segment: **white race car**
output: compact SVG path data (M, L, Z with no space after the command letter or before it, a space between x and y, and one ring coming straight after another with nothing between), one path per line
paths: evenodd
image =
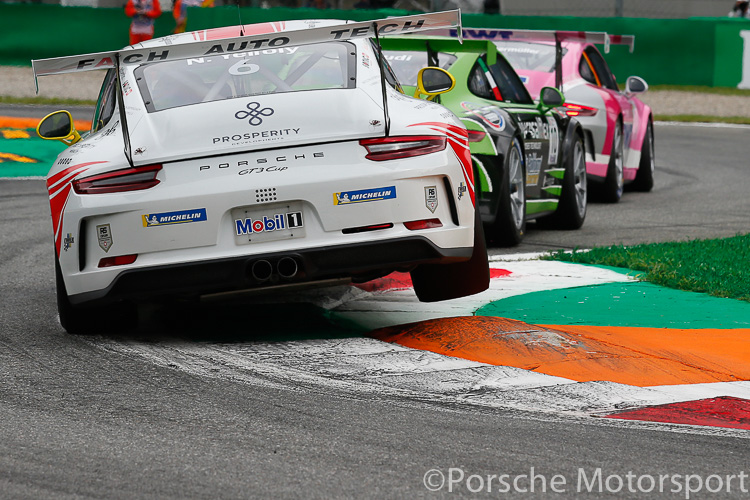
M54 113L39 122L38 135L72 144L56 160L47 178L55 242L58 307L62 326L71 333L89 333L133 322L136 303L176 298L193 298L227 292L369 281L396 270L410 271L417 296L423 301L447 300L486 290L489 276L484 239L476 219L467 133L459 118L438 104L405 96L386 62L381 65L378 37L461 25L457 11L363 22L327 21L293 21L214 29L156 39L118 51L33 61L35 76L108 68L90 131L81 141L66 110ZM428 95L447 91L452 82L440 69L426 72L420 84Z

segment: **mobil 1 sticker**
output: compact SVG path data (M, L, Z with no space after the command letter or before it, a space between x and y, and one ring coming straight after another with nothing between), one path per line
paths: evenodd
M232 210L233 224L232 228L236 243L243 244L256 243L266 241L305 237L305 231L304 217L301 204L286 204L282 205L269 205L262 209L255 207L248 207Z

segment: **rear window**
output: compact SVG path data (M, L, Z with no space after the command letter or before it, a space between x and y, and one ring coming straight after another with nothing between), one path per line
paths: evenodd
M521 42L501 41L495 43L499 50L510 64L517 70L522 70L537 71L551 73L555 71L555 46L545 44ZM568 50L563 47L562 51L563 57Z
M356 51L353 44L346 42L327 43L224 54L162 62L143 65L135 70L136 78L148 112L159 111L180 106L250 96L311 90L355 88Z
M385 52L386 59L395 73L400 83L407 86L417 86L418 71L432 64L428 64L428 53L423 51L396 51L390 50ZM441 68L447 69L457 60L456 56L444 53L437 53L438 59Z

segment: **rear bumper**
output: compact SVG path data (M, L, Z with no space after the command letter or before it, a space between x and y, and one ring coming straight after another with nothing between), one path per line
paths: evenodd
M70 302L75 305L106 303L124 299L138 301L197 296L207 294L265 288L282 284L307 283L342 278L365 281L387 274L395 270L408 270L420 264L431 263L448 263L469 260L474 248L439 248L427 238L417 236L391 240L315 248L292 252L281 252L199 262L151 267L125 270L105 289L71 295ZM253 273L254 265L259 262L270 264L270 276L259 278ZM291 264L289 258L296 263L296 272L291 276L289 270ZM279 272L280 261L287 268Z

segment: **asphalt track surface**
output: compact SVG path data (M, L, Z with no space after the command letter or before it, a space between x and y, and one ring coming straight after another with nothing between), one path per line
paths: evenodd
M87 338L67 335L57 323L49 211L43 181L0 181L1 232L0 259L0 498L325 498L502 497L495 482L487 493L488 475L519 477L518 490L529 489L529 473L546 477L546 494L538 476L533 491L516 495L519 499L552 497L551 479L558 474L557 491L567 498L686 498L685 487L678 493L648 492L648 478L628 492L628 472L636 477L670 475L685 483L688 475L722 477L724 488L713 495L704 491L689 498L748 498L741 490L739 474L748 468L750 449L747 432L588 418L529 411L513 411L365 386L350 380L345 369L329 361L367 353L373 346L326 322L317 312L279 301L261 304L219 303L196 309L163 309L146 312L141 331L112 336ZM747 129L656 125L657 177L653 193L626 193L620 205L591 205L585 226L579 231L541 231L531 227L523 244L515 249L490 249L492 255L549 249L729 236L750 230L748 194ZM599 467L604 478L624 479L626 487L616 494L584 487ZM475 475L482 477L431 493L424 484L440 484L436 469L448 478ZM304 368L327 362L339 375L323 380ZM735 475L730 493L726 489L728 475Z

